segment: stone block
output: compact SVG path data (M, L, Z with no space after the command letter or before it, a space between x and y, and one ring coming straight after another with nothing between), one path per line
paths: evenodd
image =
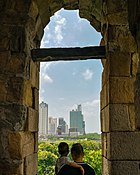
M33 97L31 83L29 80L26 80L24 83L24 89L23 100L24 104L30 107L32 107L33 103Z
M28 110L28 131L34 132L38 131L38 119L39 115L37 111L32 108L29 107Z
M23 85L24 81L23 77L10 77L8 78L7 87L7 93L6 100L9 102L13 102L22 103L23 97L23 91L24 87Z
M109 79L109 63L108 59L106 60L105 61L104 68L102 74L102 86L104 86L107 82Z
M7 90L7 80L5 76L1 76L0 79L0 100L1 104L2 102L6 102Z
M11 55L10 51L2 51L4 52L0 52L0 73L5 73L5 72L7 69L8 71L7 66L11 57Z
M113 116L109 116L109 105L107 106L101 110L101 131L104 132L109 132L110 128L110 118Z
M108 165L110 165L110 161L108 160L104 157L102 157L102 174L105 175L110 175L110 171L109 170L110 166Z
M113 161L109 162L110 166L110 172L109 174L115 175L119 174L120 175L139 175L140 171L139 172L139 167L140 161L129 161L125 160L127 161Z
M0 160L0 175L24 175L24 161L22 160L14 160L12 161L8 159L6 159L2 160L4 159Z
M107 83L103 86L102 85L102 89L100 93L100 100L101 98L100 103L101 103L100 106L101 111L105 106L107 106L109 102L109 82L105 82Z
M109 104L110 125L110 131L131 131L134 129L131 126L130 116L129 109L129 108L127 104Z
M110 52L108 53L109 65L109 74L112 76L123 76L127 77L126 76L130 77L131 60L131 55L130 53L122 52Z
M104 156L102 160L103 165L103 169L102 167L103 171L102 174L105 175L119 175L117 174L122 175L139 175L139 166L140 162L138 161L113 161L107 160Z
M37 165L38 167L37 158L37 153L33 154L32 154L26 157L25 158L25 171L24 169L25 175L36 175L37 173Z
M137 53L133 53L132 56L132 75L135 76L136 76L138 70L139 60L139 54Z
M26 126L27 116L27 107L23 106L24 105L12 104L1 104L0 107L0 128L2 129L6 129L14 131L20 131L24 130L25 126Z
M131 77L133 78L125 77L110 77L109 82L109 102L112 103L134 103L134 84L135 78Z
M25 132L14 132L9 134L9 143L8 150L9 148L10 157L13 159L20 159L24 158L24 157L34 153L34 137L33 133Z
M41 20L42 22L44 27L49 23L51 15L49 8L49 1L47 0L37 0L36 3L37 3L37 7L39 12L40 18L41 16Z
M107 158L114 161L121 160L140 161L140 142L140 132L110 132L112 133L107 133Z
M122 25L124 26L120 25L122 26L119 25L112 24L108 25L108 45L107 43L109 51L111 52L111 51L115 53L119 52L128 54L128 53L132 54L131 53L137 52L137 48L136 43L134 39L134 38L129 30L128 25Z
M31 76L31 83L32 87L34 87L38 89L39 89L39 72L37 63L36 63L31 60L30 65L30 69L31 73L30 78Z
M39 107L39 90L35 88L32 88L33 100L33 105L32 105L34 109L38 111Z
M103 133L101 134L102 144L102 153L103 157L107 158L107 133Z
M127 12L125 11L123 12L121 12L109 14L107 16L108 23L112 25L127 25L128 24L128 20L126 19L128 19Z
M107 0L106 3L107 10L107 14L117 13L120 12L127 11L127 1L121 0L113 1L115 0Z
M37 153L38 151L38 132L35 132L34 135L35 142L34 147L34 152Z

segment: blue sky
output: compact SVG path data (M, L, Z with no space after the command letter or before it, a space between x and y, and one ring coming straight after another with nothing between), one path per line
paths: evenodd
M76 105L81 104L85 122L86 124L86 132L100 132L100 119L99 112L100 98L101 80L102 66L100 60L86 60L82 61L61 61L53 62L41 63L40 79L40 102L43 101L47 103L49 108L48 110L49 116L57 117L63 117L69 125L69 113L72 109L76 109ZM95 30L86 19L79 18L78 11L71 11L61 10L54 15L51 19L49 25L46 26L43 38L41 44L41 48L56 47L84 47L88 46L99 45L101 38L101 34L95 31Z

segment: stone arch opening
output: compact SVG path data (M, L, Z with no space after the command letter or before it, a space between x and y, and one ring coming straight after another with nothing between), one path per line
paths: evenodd
M17 174L21 175L25 174L29 175L33 174L37 174L37 164L38 116L39 64L32 61L30 49L39 47L43 33L43 29L49 21L50 17L57 11L62 8L69 9L79 9L80 15L90 21L95 29L101 31L104 41L101 42L106 45L106 61L103 61L104 70L102 76L101 105L101 119L103 154L103 175L110 174L132 174L139 175L140 148L139 141L140 136L139 127L139 107L136 107L139 103L139 26L139 4L137 0L133 2L121 0L117 1L93 1L89 0L85 1L81 0L57 1L38 0L34 1L1 1L1 18L0 63L0 85L1 89L0 96L0 127L0 173L6 175ZM135 11L128 9L128 4L134 7ZM137 85L134 92L134 83ZM130 20L128 23L128 19L132 19L132 24ZM134 35L131 35L130 29ZM137 82L135 80L137 73ZM136 98L134 102L134 94ZM134 38L136 39L137 43L135 42Z
M42 62L40 72L40 93L41 93L40 97L45 97L40 99L40 104L42 100L48 102L49 110L49 116L52 112L51 116L56 117L60 116L66 118L67 124L69 123L68 111L72 110L73 108L72 106L78 104L78 100L82 104L83 114L88 114L88 116L84 115L84 119L86 123L87 132L85 133L92 132L96 132L100 133L99 109L99 99L101 80L101 75L102 67L101 62L98 58L97 60L91 59L93 60L75 60L74 62L70 60L62 62L49 62L48 70L46 68L47 62ZM70 13L70 12L62 10L52 19L51 24L47 27L45 39L43 35L44 42L47 41L47 45L43 44L42 48L49 47L51 48L51 43L53 47L68 47L70 44L70 47L90 46L95 45L99 45L100 41L100 37L98 33L96 34L91 27L87 21L78 21L80 20L78 16L78 11ZM60 32L61 36L61 43L56 40L58 34L55 35L54 28L59 27L58 23L58 19L64 20L66 24L64 25L65 29ZM62 68L60 69L61 75L60 73L61 78L59 78L59 89L55 90L55 87L52 85L57 81L52 82L51 76L56 74L58 78L59 72L55 73L58 69L58 66ZM86 104L91 104L90 109L90 114L92 110L92 114L94 119L94 126L90 126L91 121L86 118L92 117L89 114L89 110ZM68 95L68 91L71 95L70 99L74 98L73 99L73 103L71 104L71 100L66 96L65 99L58 102L58 93L62 98L64 94ZM75 82L74 79L74 75L70 77L70 72L74 71L74 67L78 67L80 66L79 70L75 71L85 71L75 75ZM46 76L49 71L50 73L49 82L45 81L43 74L46 69ZM65 75L72 79L70 84L70 79L66 82L67 86L64 84L67 78L63 79L64 82L62 83L62 78ZM87 96L88 102L86 102L85 97L86 91L92 92L92 94ZM87 69L87 73L91 74L91 77L86 77L83 74ZM90 35L85 30L87 29L90 33L91 37L86 39L86 35ZM93 90L89 88L83 88L83 86L90 86L86 84L90 84ZM80 86L79 87L79 83L83 83L84 79L86 83ZM70 23L69 20L72 20L72 18L75 18L74 22ZM80 97L78 90L83 92ZM52 40L49 40L49 36L53 36ZM54 94L56 96L52 103L52 98L54 98ZM57 114L54 110L55 107L57 110ZM66 37L70 38L70 41L65 38ZM49 96L49 91L53 95ZM77 92L78 99L75 98ZM96 108L93 102L96 102ZM54 93L50 90L53 88ZM51 42L49 44L47 39ZM65 93L61 91L66 91L67 93ZM68 33L71 36L67 36ZM82 38L80 43L80 37ZM66 73L62 73L62 69L64 72ZM95 82L93 84L93 78ZM60 87L61 83L63 87ZM64 88L65 85L68 88ZM49 88L43 88L47 86ZM58 105L61 102L61 106ZM84 26L83 30L81 27ZM52 32L50 31L52 27ZM82 34L80 33L82 29ZM65 69L66 65L68 67ZM99 68L96 70L97 66ZM98 71L98 76L96 75ZM96 86L98 82L98 87ZM44 91L46 91L46 96ZM51 70L52 67L53 73ZM76 28L74 27L76 24ZM69 105L71 105L71 109ZM75 33L72 32L75 31ZM71 37L69 37L72 36L72 40ZM66 70L69 69L69 71ZM57 86L57 84L54 85ZM57 101L57 106L56 102ZM61 111L66 111L64 112ZM48 39L47 38L48 35Z

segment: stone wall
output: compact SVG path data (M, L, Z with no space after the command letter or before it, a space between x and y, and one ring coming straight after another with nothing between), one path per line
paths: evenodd
M79 9L79 14L81 18L86 18L94 28L102 34L103 38L101 44L106 46L106 61L102 61L104 68L102 76L101 105L101 121L103 160L103 175L118 175L130 174L139 175L139 170L140 156L139 152L140 148L139 143L140 134L139 130L140 126L140 72L139 57L140 47L139 12L140 5L138 0L131 1L121 0L116 1L112 0L31 0L27 1L23 0L17 0L9 1L1 0L0 7L0 24L1 28L0 37L0 175L33 175L37 174L37 156L38 134L38 120L39 86L39 74L40 64L32 61L30 49L39 47L43 34L44 27L49 23L51 17L54 13L62 8L70 10Z

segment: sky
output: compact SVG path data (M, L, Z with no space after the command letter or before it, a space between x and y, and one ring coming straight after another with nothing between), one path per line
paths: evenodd
M66 61L44 62L41 63L40 76L40 93L39 99L40 103L43 101L48 104L48 115L56 118L63 117L69 126L69 119L70 111L77 108L77 105L82 104L82 112L84 116L86 133L91 133L95 132L100 133L100 99L101 81L102 65L100 60L85 60L83 61ZM72 11L60 10L52 17L49 23L44 30L44 34L43 38L41 42L41 48L67 47L77 47L98 46L101 40L101 36L90 24L87 20L79 17L78 10Z

